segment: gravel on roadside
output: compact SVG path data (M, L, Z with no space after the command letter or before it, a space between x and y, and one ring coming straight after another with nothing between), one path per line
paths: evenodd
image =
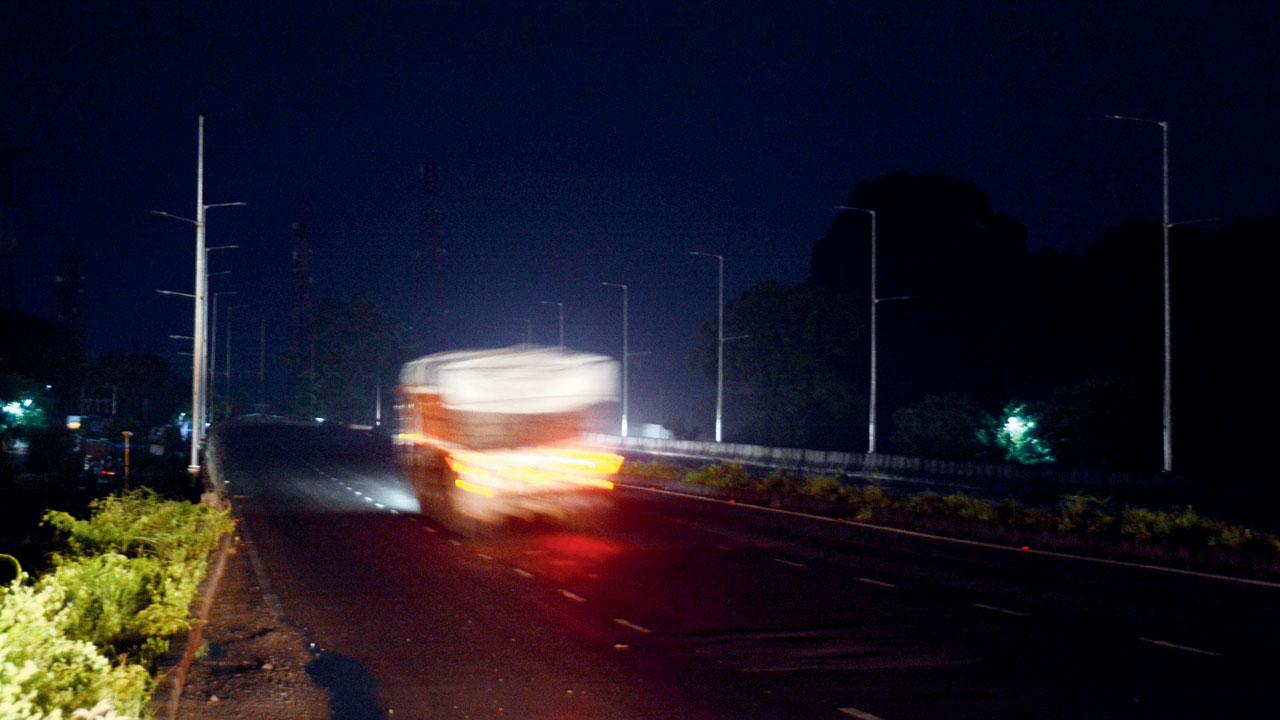
M275 618L265 602L245 546L237 539L204 631L202 646L189 671L176 716L188 720L243 720L261 718L327 719L331 717L329 692L313 684L305 669L313 657L307 650L307 640L301 631Z

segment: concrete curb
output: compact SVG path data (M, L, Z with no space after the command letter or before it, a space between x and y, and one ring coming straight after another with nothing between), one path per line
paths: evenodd
M224 534L220 539L204 581L204 591L195 612L195 622L189 631L178 663L164 674L151 703L158 716L172 720L176 720L181 697L190 668L201 645L204 629L208 622L233 547L235 531ZM231 510L218 466L218 449L215 437L211 436L205 459L205 471L202 476L206 496L212 495L217 506ZM163 707L157 707L158 699L163 696L167 687L168 695Z

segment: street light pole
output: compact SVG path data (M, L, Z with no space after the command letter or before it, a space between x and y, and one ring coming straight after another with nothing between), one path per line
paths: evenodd
M206 416L211 419L212 415L208 410L208 402L216 389L217 351L218 313L218 301L221 296L238 294L237 291L223 291L213 293L212 314L210 319L211 331L208 374L208 385L206 389Z
M191 454L188 470L194 473L200 470L199 448L203 439L205 415L205 366L207 349L205 343L207 333L205 316L207 296L207 255L205 247L207 209L204 202L204 115L199 115L198 120L197 194L196 201L196 253L193 346L192 411L193 416Z
M715 442L720 443L722 438L723 396L723 383L724 333L724 256L700 251L689 251L690 255L713 258L718 261L718 318L717 341L717 388L715 426Z
M225 347L225 417L230 419L232 412L231 386L232 372L232 359L231 350L232 328L233 311L238 308L245 307L244 305L232 305L227 308Z
M526 328L525 337L525 345L530 345L531 343L532 324L530 319L521 317L517 317L512 319L525 323Z
M1128 121L1156 125L1161 129L1162 141L1162 246L1163 272L1163 352L1164 358L1162 394L1163 402L1162 440L1163 456L1163 472L1172 473L1172 456L1171 359L1171 296L1169 232L1171 227L1170 218L1169 187L1169 143L1168 138L1169 122L1161 120L1153 120L1128 116L1106 115L1110 119Z
M194 473L200 471L199 451L204 435L205 407L207 400L205 394L208 351L206 344L208 329L206 321L207 307L207 251L205 243L206 210L213 207L242 206L244 202L204 204L204 115L198 115L198 126L196 214L195 220L160 211L150 211L155 215L162 216L194 224L196 229L196 248L192 367L192 414L191 453L188 471Z
M877 320L879 299L877 295L877 211L860 207L838 206L838 209L868 214L870 221L870 377L868 433L868 454L876 454L876 438L878 349L877 344Z
M559 349L564 350L564 306L563 302L551 301L545 301L538 301L544 305L554 305L558 307L559 327Z
M258 404L265 407L264 388L265 390L265 318L260 320L260 344L258 381Z
M602 282L602 286L616 287L622 289L623 309L622 390L620 435L625 438L628 434L628 360L629 356L628 333L628 285L618 283Z

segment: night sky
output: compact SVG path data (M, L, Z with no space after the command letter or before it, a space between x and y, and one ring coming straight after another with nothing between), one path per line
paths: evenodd
M1159 216L1159 130L1103 119L1110 112L1170 121L1173 220L1270 215L1280 203L1280 42L1280 3L673 3L7 3L0 15L0 133L24 154L14 176L20 308L52 316L57 248L78 241L84 259L86 336L92 353L135 349L162 354L183 369L172 334L190 334L189 302L155 295L154 289L192 290L193 230L147 211L194 215L197 114L206 114L206 202L248 201L249 207L210 210L208 243L244 246L213 257L213 290L237 290L237 364L255 363L258 319L268 319L270 353L286 349L293 223L309 203L317 296L367 296L401 321L412 322L412 261L423 204L418 169L423 158L436 158L447 263L448 346L495 346L519 342L531 317L535 342L556 342L556 311L538 300L564 301L568 345L616 355L620 350L621 301L604 280L631 285L631 349L650 353L632 361L632 425L683 417L706 429L715 384L687 367L700 325L715 315L715 263L686 254L687 249L724 253L728 298L763 280L799 282L808 275L809 251L856 185L888 171L943 172L973 181L990 193L995 209L1026 224L1031 248L1081 249L1123 218Z

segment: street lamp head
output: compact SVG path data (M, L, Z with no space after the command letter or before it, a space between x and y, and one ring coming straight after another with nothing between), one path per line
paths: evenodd
M244 206L248 204L247 202L239 201L235 202L220 203L210 204L205 204L203 207L206 209L221 207Z
M1105 117L1109 119L1142 123L1156 125L1162 128L1168 129L1168 122L1161 120L1155 120L1130 116L1108 114Z
M163 211L151 210L150 214L177 220L196 225L201 224L196 220L195 220Z
M866 213L872 216L876 216L876 211L871 209L851 206L840 205L835 207L836 209L841 210L852 211Z

